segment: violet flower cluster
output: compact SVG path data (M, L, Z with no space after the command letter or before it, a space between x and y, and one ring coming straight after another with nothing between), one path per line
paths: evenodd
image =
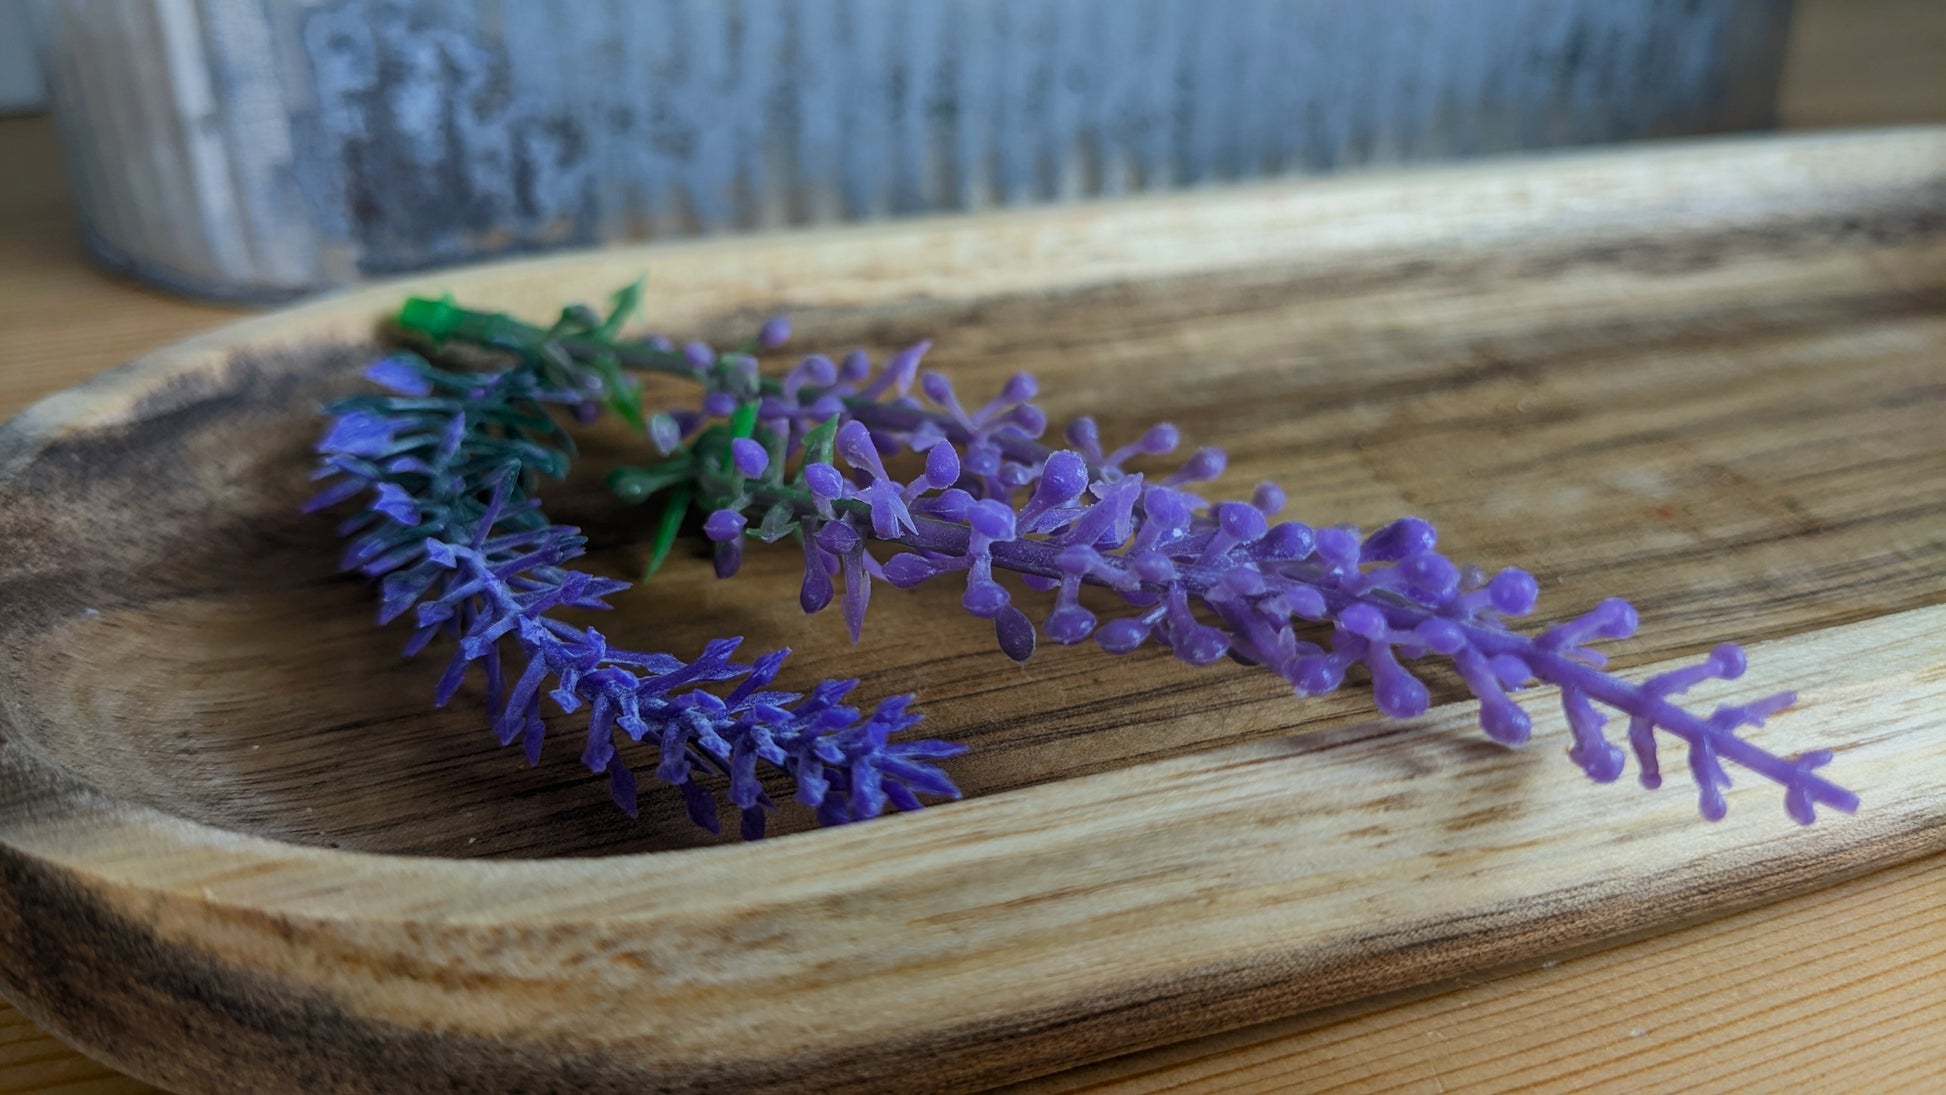
M1265 482L1247 499L1211 499L1196 489L1225 472L1223 451L1204 447L1165 473L1132 466L1175 451L1178 431L1165 423L1112 450L1088 417L1070 423L1059 447L1042 443L1048 425L1033 376L1018 374L977 407L963 402L946 376L920 369L927 343L900 350L875 370L865 354L804 357L779 380L760 377L754 357L692 344L678 353L656 342L602 346L624 365L690 376L704 387L696 410L660 416L650 432L670 461L617 472L611 482L635 502L680 482L680 505L700 508L722 577L735 573L745 540L799 536L805 561L799 601L807 612L819 612L836 597L855 641L876 579L906 588L937 580L956 584L965 611L992 624L1001 651L1024 663L1042 635L1061 644L1092 641L1115 655L1155 642L1192 665L1227 659L1275 673L1300 697L1333 692L1362 666L1381 714L1406 719L1426 712L1430 693L1408 663L1445 658L1480 703L1479 725L1491 740L1515 747L1531 735L1530 717L1510 694L1538 683L1555 686L1572 737L1568 757L1596 782L1616 781L1628 759L1607 728L1620 717L1643 786L1659 787L1658 731L1683 740L1706 819L1724 816L1729 762L1782 786L1788 815L1809 825L1818 805L1853 812L1857 796L1817 774L1832 753L1776 756L1739 734L1794 701L1788 692L1697 714L1670 699L1705 680L1739 678L1746 660L1735 644L1719 645L1698 664L1633 683L1604 671L1605 658L1589 644L1633 635L1638 614L1619 598L1529 636L1508 625L1535 609L1538 583L1519 568L1488 573L1445 556L1429 522L1406 516L1371 532L1281 519L1286 492ZM1084 585L1111 590L1126 610L1104 620L1081 599ZM1002 570L1049 598L1032 615L995 576ZM776 348L789 333L784 321L772 320L751 348ZM465 322L513 323L471 312L439 333L463 339ZM591 346L568 340L562 352L587 354Z
M339 528L350 539L342 565L380 582L380 623L412 613L416 627L405 649L412 655L443 635L457 646L435 694L442 707L459 691L472 665L481 666L494 731L503 745L521 739L529 762L537 764L544 737L543 696L564 713L587 709L587 736L581 759L591 771L606 774L613 799L633 817L637 808L636 780L621 752L622 738L656 750L655 776L681 790L692 820L713 832L719 827L715 799L699 777L720 777L747 839L762 836L772 803L759 778L761 767L783 773L824 825L921 808L920 796L958 797L956 787L933 763L964 749L941 741L893 739L919 722L908 695L889 697L867 713L845 703L857 681L824 681L802 694L772 688L788 652L775 651L747 664L732 661L739 639L711 641L695 660L611 648L600 632L553 618L559 609L606 609L608 597L629 584L563 566L585 550L578 530L548 522L531 492L538 479L563 475L573 448L549 408L590 409L609 383L602 373L533 357L496 374L449 373L408 354L382 359L366 372L394 394L357 396L334 405L316 476L327 485L306 507L317 511L362 498L363 508Z

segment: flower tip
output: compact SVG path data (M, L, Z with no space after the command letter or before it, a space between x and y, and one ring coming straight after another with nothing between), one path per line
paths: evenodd
M772 350L782 347L789 340L792 328L788 317L780 315L771 318L762 324L758 334L758 343L761 349Z
M1165 455L1175 450L1181 440L1178 428L1171 423L1161 423L1152 427L1143 434L1138 443L1142 452L1148 455Z
M1361 559L1365 562L1395 562L1432 550L1437 540L1436 530L1430 523L1415 517L1404 517L1390 523L1371 534L1361 545Z
M1219 526L1225 535L1238 542L1253 543L1265 535L1268 530L1263 512L1255 506L1240 502L1224 502L1217 505L1216 516Z
M925 481L933 490L944 490L953 486L960 477L961 467L958 453L950 442L942 440L930 446L927 452L925 467Z
M1734 643L1723 643L1712 649L1707 660L1709 667L1716 677L1725 680L1733 680L1741 677L1747 668L1747 659L1741 647Z
M1520 616L1532 611L1538 596L1538 584L1531 574L1517 568L1508 568L1502 570L1491 579L1488 588L1490 601L1496 610L1507 616Z
M362 370L365 377L401 395L420 397L430 394L433 389L432 383L420 367L421 363L415 358L402 355L393 355L381 359Z
M714 542L723 543L734 541L741 535L747 524L747 519L738 511L726 508L714 510L705 521L703 528L706 536Z
M802 472L806 485L815 497L822 500L831 500L843 496L844 478L831 463L815 462L804 466Z
M747 477L754 478L762 476L769 466L769 455L763 445L751 438L734 438L730 444L733 464L739 473Z
M995 618L996 637L1002 652L1018 664L1025 664L1031 657L1036 647L1036 634L1032 622L1016 607L1008 605Z
M1125 654L1137 649L1148 637L1151 629L1137 618L1118 618L1103 625L1096 633L1097 644L1104 650L1112 654Z

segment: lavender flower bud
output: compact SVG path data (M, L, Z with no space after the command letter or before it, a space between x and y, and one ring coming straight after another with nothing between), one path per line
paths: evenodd
M799 596L800 607L807 615L819 612L829 604L834 594L834 587L824 561L823 554L814 536L808 535L803 538L804 574Z
M846 354L839 367L838 377L841 382L848 384L854 384L868 376L870 371L870 359L862 349L854 349Z
M1045 432L1047 421L1045 413L1032 404L1023 404L1014 408L1003 418L997 421L1010 423L1026 437L1031 439L1038 438Z
M1397 571L1406 581L1411 590L1424 596L1414 598L1433 605L1441 604L1456 591L1459 575L1458 568L1438 553L1427 551L1410 556L1397 564Z
M1030 659L1036 645L1036 632L1030 619L1017 608L1010 605L1000 611L995 618L996 637L1003 653L1017 663L1024 664Z
M1411 556L1430 551L1436 543L1436 532L1431 524L1419 518L1405 517L1394 521L1371 534L1361 545L1361 561L1368 563L1382 563L1397 562Z
M962 607L972 615L981 618L995 618L1010 602L1010 596L1003 586L989 580L974 580L969 583L962 598Z
M842 557L859 551L864 543L860 533L846 521L839 520L825 523L816 535L819 545L834 555Z
M938 405L951 411L957 411L960 406L950 380L944 374L937 372L927 372L920 379L920 390L927 399ZM966 417L960 413L961 418Z
M1037 498L1045 497L1050 505L1066 504L1079 496L1088 486L1088 469L1084 458L1076 452L1063 450L1052 454L1045 463L1035 494Z
M747 477L755 478L763 475L769 464L769 455L761 444L751 438L736 438L731 441L730 446L733 464L739 473Z
M1267 481L1259 484L1253 493L1251 504L1258 509L1268 518L1273 516L1284 508L1287 500L1286 494L1277 484Z
M1004 504L992 499L984 499L974 503L967 516L968 522L975 532L990 540L1005 541L1012 540L1015 535L1015 513Z
M949 442L941 441L931 446L927 452L924 478L926 485L935 490L944 490L953 486L960 477L960 463L958 453Z
M862 423L854 419L844 423L838 431L835 441L835 451L853 466L867 472L877 481L889 478L869 429Z
M939 574L939 569L921 556L911 553L899 553L884 563L882 569L888 581L898 588L911 588Z
M1098 427L1092 418L1083 416L1072 420L1067 427L1064 434L1066 440L1092 462L1099 463L1103 460Z
M1538 584L1530 574L1516 568L1508 568L1501 571L1492 578L1487 586L1493 608L1507 616L1520 616L1532 611L1538 594Z
M834 467L828 463L814 462L803 467L802 471L806 485L815 497L822 500L833 500L843 497L846 484L842 474Z
M432 382L424 373L417 359L394 355L384 358L367 367L363 372L364 376L402 395L417 397L428 396L433 390Z
M1306 558L1311 554L1315 544L1314 532L1306 525L1293 521L1286 521L1270 528L1266 534L1255 546L1253 552L1257 557L1269 561L1297 561Z
M1361 602L1350 605L1339 614L1339 625L1348 632L1368 640L1383 641L1389 632L1389 625L1381 609Z
M1713 648L1708 655L1707 663L1716 677L1726 680L1732 680L1742 677L1747 665L1746 657L1741 647L1734 643L1723 643Z
M737 398L731 392L718 390L707 393L703 398L701 406L705 415L724 419L734 413L737 405Z
M1143 498L1143 504L1149 524L1168 531L1178 531L1189 527L1192 515L1189 499L1180 493L1160 487L1148 489Z
M317 447L319 453L369 457L386 456L392 446L395 427L393 420L361 412L352 412L338 417Z
M1349 661L1337 655L1325 656L1302 657L1298 662L1295 686L1305 695L1322 695L1336 690L1342 682Z
M1227 456L1221 448L1207 447L1198 451L1176 472L1163 481L1170 486L1216 479L1222 475L1227 466Z
M945 520L957 522L966 521L976 501L967 491L955 487L944 490L937 496L929 500L928 512Z
M1389 647L1376 643L1369 649L1366 660L1372 671L1375 704L1381 713L1394 718L1412 718L1423 714L1429 707L1429 694L1424 685L1400 665Z
M772 350L781 347L789 340L791 332L791 323L788 317L780 315L769 319L760 328L757 340L761 349Z
M982 439L967 444L963 457L963 471L973 476L983 478L997 476L1001 470L1002 454L999 448L992 442Z
M879 376L861 394L868 399L878 399L888 388L902 396L909 391L923 356L930 347L930 341L922 341L893 354Z
M1069 645L1083 641L1094 630L1096 621L1094 614L1077 604L1068 604L1056 608L1047 619L1045 628L1050 638L1059 643Z
M1221 630L1205 625L1197 625L1186 630L1173 645L1179 659L1193 665L1207 665L1219 660L1229 649L1229 639Z
M1263 513L1253 506L1236 502L1225 502L1216 506L1216 516L1219 528L1225 536L1236 542L1249 543L1261 538L1267 532L1267 524Z
M734 576L740 568L743 555L743 545L741 539L734 538L716 543L712 559L715 576L721 580Z
M682 432L675 418L667 413L656 413L648 419L648 436L660 454L666 456L674 452L682 444Z
M420 515L414 498L401 487L391 483L380 483L376 489L377 500L371 505L373 510L388 515L401 525L414 526L420 524Z
M1330 528L1317 530L1315 537L1315 550L1318 556L1337 570L1348 573L1356 573L1360 555L1360 543L1355 530L1335 526Z
M1458 625L1452 621L1438 617L1429 617L1413 629L1413 635L1432 652L1444 656L1451 656L1467 645L1467 638Z
M1024 372L1018 372L1009 377L996 399L1003 404L1010 405L1028 402L1038 394L1038 382L1032 374Z
M1179 445L1179 430L1171 423L1161 423L1150 428L1137 440L1138 451L1147 455L1165 455L1174 451ZM1221 470L1219 464L1218 475Z
M700 372L709 368L715 363L717 355L714 349L706 343L693 341L686 344L683 349L684 360L694 369Z
M1135 441L1119 448L1107 456L1105 463L1108 467L1118 469L1121 464L1137 455L1162 455L1174 451L1179 442L1179 433L1174 425L1167 423L1162 423L1148 429Z
M800 390L807 385L815 387L828 387L836 382L837 370L828 357L814 354L806 357L786 374L781 384L782 392L788 400L796 401Z
M1132 572L1143 582L1157 583L1173 581L1177 576L1177 569L1173 561L1167 556L1158 552L1149 552L1132 557L1130 564Z
M1149 638L1150 626L1135 618L1119 618L1102 625L1096 633L1097 643L1103 650L1113 654L1125 654L1133 651Z
M742 513L732 509L716 509L704 522L703 531L710 540L720 543L736 541L745 529L747 522Z

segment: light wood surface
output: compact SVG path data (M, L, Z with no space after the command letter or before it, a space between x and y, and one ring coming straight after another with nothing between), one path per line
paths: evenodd
M731 622L758 646L792 645L807 679L843 668L922 687L934 732L976 747L955 771L972 800L919 815L753 845L611 858L505 860L670 848L690 841L665 795L628 825L564 753L530 771L491 746L465 711L424 712L429 667L397 662L369 630L367 592L330 572L331 548L296 507L316 402L352 384L363 338L403 292L385 285L224 329L35 406L0 434L0 584L10 598L0 679L8 704L0 819L0 981L31 1012L129 1070L195 1089L425 1087L898 1086L921 1059L930 1085L992 1084L1251 1021L1482 973L1769 900L1936 851L1946 839L1946 744L1936 732L1946 678L1946 448L1936 433L1946 282L1946 131L1702 144L874 229L581 255L432 276L414 287L535 316L652 268L654 314L674 330L724 334L788 306L807 345L894 345L937 332L936 364L976 391L1022 366L1042 374L1053 417L1096 408L1113 435L1162 415L1232 448L1231 488L1281 475L1306 515L1370 524L1408 508L1435 520L1470 559L1534 562L1558 605L1620 593L1643 607L1645 634L1616 648L1617 664L1641 672L1732 635L1762 641L1726 699L1795 685L1802 709L1762 732L1779 752L1829 745L1870 808L1805 830L1784 822L1772 788L1739 786L1728 822L1704 827L1687 792L1588 787L1559 761L1559 719L1518 754L1473 740L1469 704L1403 726L1375 723L1357 693L1297 704L1266 676L1058 649L1003 672L979 628L938 627L950 591L883 606L867 643L849 652L832 623L770 610L789 563L760 555L735 583L712 583L692 556L628 598L610 634L684 651ZM638 566L640 540L587 485L558 494L560 515L589 524L606 567Z
M1519 971L1472 976L1460 987L1366 1003L1195 1041L1066 1074L1053 1086L1102 1090L1492 1090L1514 1085L1634 1090L1698 1086L1711 1089L1929 1090L1946 1068L1946 1052L1935 1032L1946 1026L1946 858L1936 856L1740 914ZM73 241L72 212L60 194L51 138L42 120L0 121L0 289L0 418L48 393L180 336L213 326L233 313L151 293L101 276L83 264ZM1939 8L1920 3L1835 4L1803 2L1783 101L1787 124L1855 124L1942 117ZM82 1058L0 1003L0 1092L133 1092L151 1089Z

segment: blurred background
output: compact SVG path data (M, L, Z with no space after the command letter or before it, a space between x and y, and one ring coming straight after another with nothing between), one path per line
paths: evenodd
M1021 205L1572 146L1806 125L1874 124L1941 117L1946 2L1887 0L922 0L16 0L0 33L0 104L50 110L76 230L95 261L155 285L201 297L262 303L401 271L544 249Z

